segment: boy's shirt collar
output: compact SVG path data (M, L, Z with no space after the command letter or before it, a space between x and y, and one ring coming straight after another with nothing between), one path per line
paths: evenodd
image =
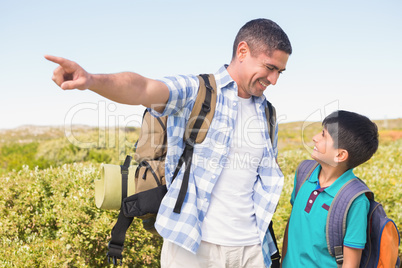
M344 184L350 180L356 177L353 172L353 169L350 169L345 172L328 187L327 186L324 190L325 192L333 197L334 197ZM319 164L310 177L308 181L315 184L319 185L319 183L318 176L321 170L321 164L320 166Z

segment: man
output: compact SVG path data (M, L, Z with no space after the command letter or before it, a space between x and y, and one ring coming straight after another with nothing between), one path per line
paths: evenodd
M63 89L89 89L111 100L121 103L147 106L154 116L170 115L167 122L168 148L166 164L166 176L168 191L161 204L155 225L156 229L164 239L161 261L162 267L200 267L268 267L272 264L270 256L277 251L268 228L279 199L283 184L283 176L276 162L277 152L277 128L273 147L269 137L265 113L267 103L263 93L267 86L276 84L280 74L285 70L288 58L292 51L291 45L285 32L273 21L265 19L256 19L247 23L240 29L234 43L231 63L222 67L215 75L217 86L217 101L215 114L203 143L195 145L187 193L180 213L173 212L183 176L182 169L172 183L171 179L184 148L182 137L198 90L199 82L195 75L168 77L161 80L149 79L135 73L101 74L90 74L76 63L59 57L45 56L49 60L59 64L54 73L53 80Z

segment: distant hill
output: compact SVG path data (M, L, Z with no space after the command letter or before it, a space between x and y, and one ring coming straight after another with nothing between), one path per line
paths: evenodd
M73 134L78 136L93 131L97 131L98 127L83 125L73 125L67 129L63 126L46 126L26 125L11 129L0 129L0 143L15 142L28 142L46 140L56 138L60 138L64 136L68 133L73 132ZM291 132L297 133L304 128L309 128L312 126L318 130L321 126L321 122L297 121L298 122L282 123L280 125L280 131ZM402 117L397 119L374 120L380 131L402 130ZM102 127L101 129L109 132L118 129L116 128L107 128ZM129 132L136 131L135 127L125 129L125 131Z

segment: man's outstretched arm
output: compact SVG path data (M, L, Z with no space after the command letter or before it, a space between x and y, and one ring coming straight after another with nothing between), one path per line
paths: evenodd
M157 112L162 112L169 97L169 89L165 84L159 81L147 78L135 73L129 72L125 72L113 74L92 74L87 72L79 65L75 62L68 60L64 58L47 55L44 58L59 65L54 71L52 79L58 86L65 90L74 89L78 89L83 90L88 89L97 93L100 95L118 103L136 105L144 105L145 107L156 108Z

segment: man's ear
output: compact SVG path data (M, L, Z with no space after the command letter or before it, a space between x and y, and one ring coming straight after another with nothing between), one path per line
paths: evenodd
M250 52L248 44L244 41L243 41L241 42L240 42L237 48L237 57L240 62L242 62Z
M337 155L335 157L335 162L339 163L346 162L348 160L349 156L348 151L344 149L338 149Z

